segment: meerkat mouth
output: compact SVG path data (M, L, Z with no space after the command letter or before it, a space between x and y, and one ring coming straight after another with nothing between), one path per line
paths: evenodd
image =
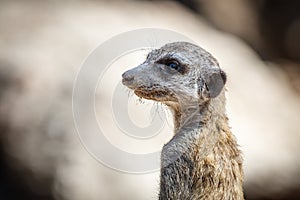
M166 101L175 101L176 99L172 93L170 91L166 90L154 89L143 88L139 88L135 90L134 91L134 92L138 97L143 98L150 100L161 101L159 102Z

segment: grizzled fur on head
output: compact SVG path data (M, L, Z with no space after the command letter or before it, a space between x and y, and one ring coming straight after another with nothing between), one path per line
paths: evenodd
M226 81L226 74L221 70L217 61L213 56L203 49L193 44L185 42L168 43L161 48L151 51L148 55L144 63L128 71L123 74L123 84L133 90L137 96L148 99L168 104L173 103L185 104L185 101L192 102L204 102L211 98L217 97L221 92Z

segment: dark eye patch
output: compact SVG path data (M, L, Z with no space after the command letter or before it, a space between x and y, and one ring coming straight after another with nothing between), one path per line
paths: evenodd
M184 74L186 70L186 66L181 63L176 59L172 58L163 58L159 60L155 63L166 65L164 66L167 66L170 70L180 72L178 73Z

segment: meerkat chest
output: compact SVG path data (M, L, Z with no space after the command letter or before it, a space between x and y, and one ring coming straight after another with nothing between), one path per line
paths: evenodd
M172 143L164 147L163 154L169 158L162 161L161 176L161 196L167 195L164 199L239 199L243 199L243 194L239 191L241 191L243 175L242 168L242 161L236 146L230 147L223 144L223 139L210 147L201 143L184 143L185 147L172 146Z

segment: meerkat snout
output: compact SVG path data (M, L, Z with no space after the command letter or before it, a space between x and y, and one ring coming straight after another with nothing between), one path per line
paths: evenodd
M123 73L122 76L122 81L123 85L125 85L129 87L132 83L134 80L134 76L127 71L128 72Z

